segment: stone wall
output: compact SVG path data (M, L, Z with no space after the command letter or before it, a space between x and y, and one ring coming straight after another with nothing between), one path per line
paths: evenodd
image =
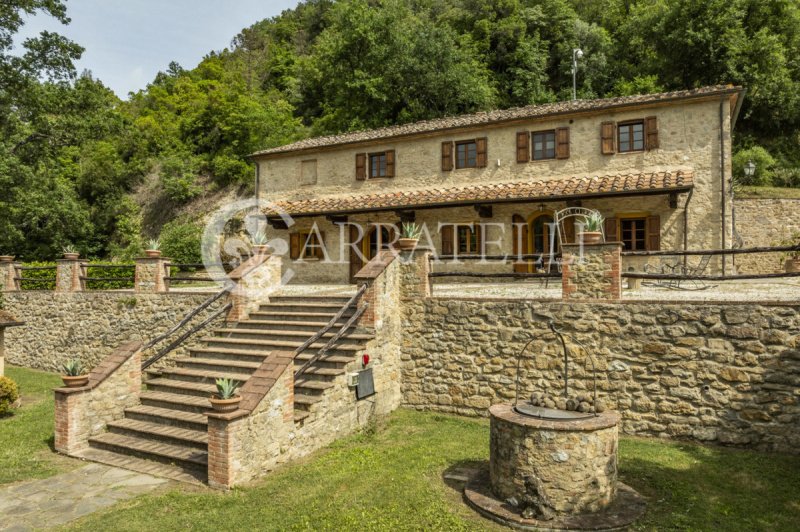
M93 368L112 351L130 339L146 342L174 326L190 311L210 296L206 293L136 294L124 291L112 292L56 293L47 291L4 292L5 309L21 321L25 322L24 326L11 328L6 331L6 363L50 371L59 371L62 364L71 359L80 359L87 368ZM171 356L179 356L202 336L202 331ZM200 316L200 320L225 303L222 297Z
M800 232L800 199L735 199L736 228L744 242L744 247L769 246L776 246L796 232ZM741 273L767 273L783 271L783 254L779 253L765 254L737 255L735 261L737 271Z
M562 352L547 324L550 320L589 349L595 360L598 396L623 415L622 430L628 434L683 438L797 453L800 446L800 406L797 391L800 380L800 304L727 304L676 302L564 303L560 302L506 301L431 298L406 302L413 307L406 316L403 357L403 402L413 408L485 416L490 405L514 400L517 354L533 338L520 367L521 398L536 390L556 393L564 389ZM571 390L592 390L592 376L585 352L576 347L569 375Z

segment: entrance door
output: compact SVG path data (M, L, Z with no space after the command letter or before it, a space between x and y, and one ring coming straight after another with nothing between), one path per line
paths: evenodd
M367 261L371 260L377 255L379 250L388 249L395 238L395 230L390 226L380 226L380 232L378 232L378 226L372 226L366 233L361 242L357 244L363 256ZM350 282L355 283L355 274L365 265L358 253L350 246ZM354 226L350 226L350 243L356 243L358 236L358 229Z
M554 218L552 213L544 211L535 213L526 219L516 214L512 216L513 230L513 251L515 256L519 254L534 254L543 256L543 261L539 262L539 268L546 268L549 263L549 255L553 246L553 252L557 253L559 249L559 243L553 231ZM514 264L514 272L533 273L537 269L536 260L526 260Z

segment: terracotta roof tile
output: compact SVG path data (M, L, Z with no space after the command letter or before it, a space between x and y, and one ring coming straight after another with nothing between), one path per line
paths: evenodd
M263 150L256 152L251 156L261 156L286 153L355 143L384 140L457 128L470 127L516 120L564 114L606 110L635 105L651 104L716 95L741 93L742 88L728 85L717 85L694 89L653 94L626 96L601 99L565 101L522 107L489 111L466 115L429 120L374 129L306 139L290 144Z
M575 177L558 180L543 180L473 185L444 188L432 188L348 196L331 196L300 200L275 202L277 207L284 214L295 215L349 213L407 208L419 208L442 205L472 203L555 199L565 197L607 196L616 194L669 192L687 190L693 186L693 172L688 169L671 172L660 172L588 177ZM275 210L264 214L276 215Z

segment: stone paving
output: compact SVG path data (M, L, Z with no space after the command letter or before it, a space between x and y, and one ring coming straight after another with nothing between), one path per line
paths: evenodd
M23 531L53 528L112 505L148 492L171 481L118 468L97 464L90 464L76 470L49 478L18 483L7 486L0 486L0 532Z

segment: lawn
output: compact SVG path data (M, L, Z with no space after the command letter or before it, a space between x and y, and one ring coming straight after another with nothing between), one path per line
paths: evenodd
M737 197L742 198L782 199L800 199L800 188L766 187L742 186L741 190L737 190Z
M10 416L0 417L0 485L22 480L47 477L70 469L81 463L56 454L52 451L54 414L53 389L61 384L61 378L55 374L7 366L5 375L18 383L23 405Z

